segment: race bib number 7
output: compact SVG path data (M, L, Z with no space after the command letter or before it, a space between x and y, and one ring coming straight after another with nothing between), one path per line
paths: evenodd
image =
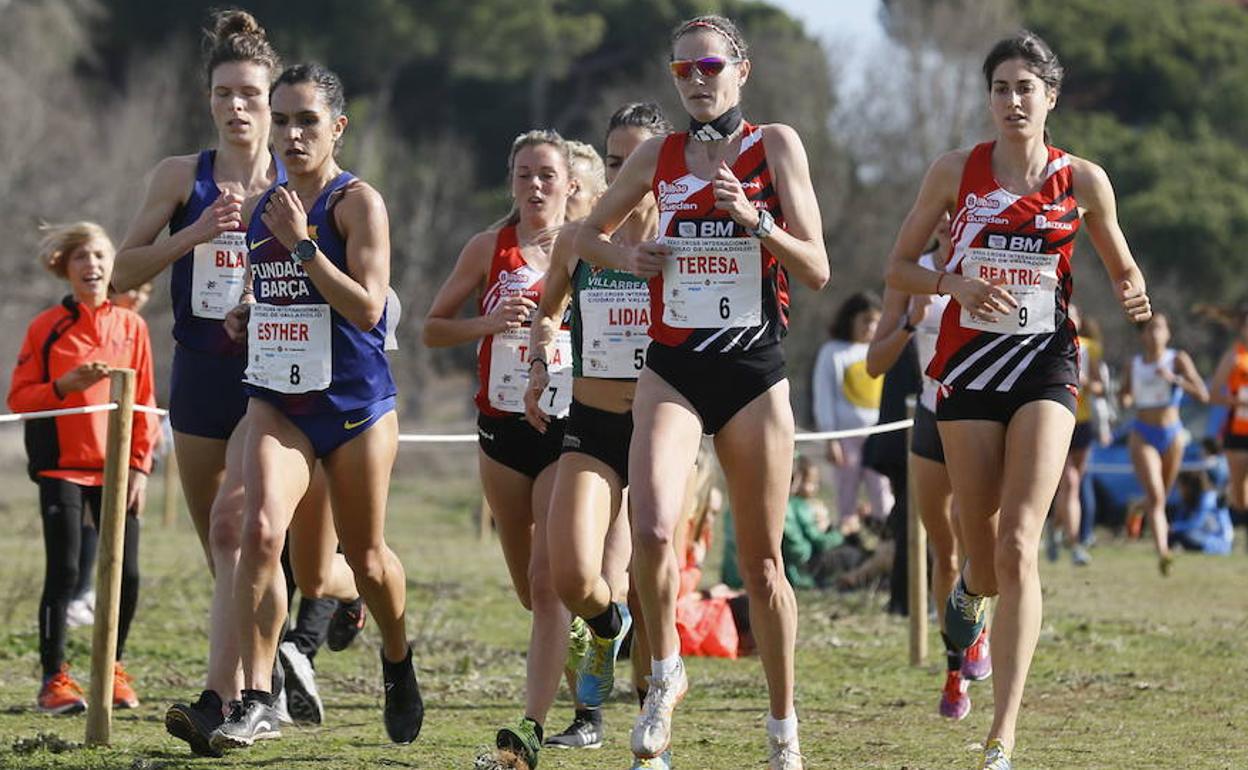
M193 251L191 302L192 313L196 317L219 320L224 319L227 312L238 304L242 292L245 274L245 259L247 252L244 232L228 231L220 234L209 242L196 245Z
M248 328L248 367L246 371L246 382L281 393L299 394L329 389L332 381L331 322L330 306L326 304L279 306L264 304L256 304L251 307Z
M685 238L667 237L663 242L673 250L663 270L664 323L674 328L722 328L758 326L761 322L762 263L760 242L754 238Z
M964 328L1009 335L1052 333L1056 327L1056 299L1058 254L1041 254L982 248L969 248L962 264L962 274L968 277L976 277L1000 286L1008 291L1018 303L1018 307L1009 315L997 315L990 318L973 317L968 309L962 308L959 322Z
M491 344L490 373L488 385L489 404L500 411L519 413L525 412L524 393L528 385L528 373L530 361L529 328L524 327L495 334ZM557 417L566 416L572 399L571 340L568 330L559 330L555 340L555 350L548 364L549 384L540 399L540 408L548 414Z

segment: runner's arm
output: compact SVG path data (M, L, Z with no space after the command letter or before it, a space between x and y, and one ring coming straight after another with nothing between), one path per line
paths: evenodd
M1177 384L1187 393L1201 403L1206 404L1210 403L1210 392L1190 356L1186 351L1178 350L1175 357Z
M566 226L558 235L552 249L551 262L545 277L542 295L535 315L531 322L530 341L530 358L539 357L544 361L550 362L551 347L561 326L561 321L571 298L571 270L576 261L574 246L580 226L574 223Z
M913 335L902 327L903 320L909 319L909 305L910 295L887 286L884 293L882 314L873 337L868 347L866 362L867 373L873 377L880 377L889 370L897 360Z
M484 284L497 234L491 231L476 234L463 248L451 273L439 290L426 316L422 332L423 343L429 347L447 347L478 340L495 332L490 316L457 317L461 309L475 291L480 291Z
M1210 395L1210 403L1226 406L1240 406L1237 395L1229 392L1229 378L1235 362L1235 351L1231 350L1224 354L1221 358L1209 385Z
M666 247L649 242L630 248L611 243L610 237L651 189L664 137L653 137L642 144L627 158L616 179L600 199L578 229L573 250L582 258L597 266L631 272L643 278L649 278L661 271L668 251Z
M808 158L799 136L790 126L773 123L765 128L763 139L776 193L785 216L785 227L773 229L762 242L794 277L813 290L822 289L830 280L830 266L824 242L821 215L811 179ZM758 225L758 212L751 209L752 221L739 223L752 228Z
M1139 323L1148 320L1152 314L1144 277L1133 257L1118 222L1115 195L1109 178L1101 167L1084 159L1074 158L1072 162L1074 185L1079 202L1084 209L1084 220L1093 244L1114 285L1116 293L1129 320Z

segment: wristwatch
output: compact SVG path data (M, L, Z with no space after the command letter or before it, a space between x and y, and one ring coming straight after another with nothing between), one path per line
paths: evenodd
M774 229L775 221L771 213L765 209L758 209L759 221L756 227L752 228L747 228L747 232L752 236L761 240L771 235Z
M904 318L902 328L908 333L913 334L917 331L917 327L910 320L908 314Z
M292 259L300 263L306 263L314 259L318 250L316 242L310 239L301 239L294 247L291 253Z

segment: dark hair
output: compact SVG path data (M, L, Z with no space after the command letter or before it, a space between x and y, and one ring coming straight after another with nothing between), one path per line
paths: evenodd
M1151 315L1147 320L1134 323L1135 328L1138 333L1142 333L1150 327L1154 325L1158 320L1163 319L1167 322L1167 326L1169 326L1169 317L1165 312L1154 308Z
M312 83L331 112L332 117L337 118L345 113L345 96L342 82L338 75L331 70L317 63L301 63L286 68L274 82L273 90L282 85L298 85L304 83Z
M280 59L268 40L265 31L251 14L239 9L214 10L210 18L210 27L204 29L203 46L206 82L211 85L213 72L221 64L233 62L249 62L261 65L272 71L280 69Z
M1009 37L998 41L989 52L983 64L983 71L988 89L991 90L994 70L1003 62L1020 58L1025 64L1028 70L1039 78L1050 92L1059 92L1064 75L1064 70L1058 58L1046 42L1033 32L1024 29Z
M695 17L681 23L674 29L671 38L671 45L674 46L679 39L685 35L700 29L708 29L717 33L726 39L732 47L736 57L743 60L748 58L748 45L735 23L726 17L718 15L709 14Z
M865 291L855 293L846 299L838 309L829 330L830 336L834 339L848 341L852 339L854 318L862 312L871 310L880 311L882 307L880 297L873 292Z
M673 133L674 127L665 117L659 105L653 102L631 102L620 107L610 118L606 134L608 137L615 129L629 127L642 129L654 136L665 135Z

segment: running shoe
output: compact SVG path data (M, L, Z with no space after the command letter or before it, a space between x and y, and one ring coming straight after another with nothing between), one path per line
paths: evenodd
M284 669L285 677L284 691L290 716L297 722L319 724L323 722L324 708L315 679L315 672L311 661L293 642L287 641L278 646L279 665Z
M512 727L505 727L499 730L496 736L496 745L498 749L512 752L515 756L525 762L530 770L537 768L539 754L542 743L537 722L530 718L524 716Z
M275 708L256 699L231 702L231 712L212 734L209 741L212 748L219 752L234 749L250 747L258 740L281 738L280 725Z
M270 691L273 695L273 707L277 715L280 724L291 725L295 723L289 712L285 684L286 677L284 667L280 664L280 660L275 660L271 670Z
M336 652L343 650L350 646L365 625L366 615L366 610L362 597L358 597L352 602L340 602L332 615L327 634L326 644L329 649Z
M43 683L37 697L37 707L40 712L59 715L75 714L85 711L87 706L82 687L70 676L68 665L62 664L59 671L46 679Z
M1159 557L1159 568L1160 574L1164 577L1169 577L1171 574L1174 562L1174 557L1170 554L1166 554L1166 555Z
M125 670L121 662L117 661L114 666L113 685L113 708L118 709L137 709L140 703L136 693L132 686L133 679Z
M975 596L968 593L963 578L959 577L947 600L945 619L945 632L957 650L965 650L973 644L985 626L987 605L989 600L987 596Z
M969 681L963 677L959 671L954 670L947 672L946 682L943 688L938 710L941 716L954 720L964 719L971 711L971 703L968 692Z
M602 722L601 711L597 709L577 709L573 722L562 732L551 736L545 739L544 746L567 749L597 749L602 746L605 735Z
M585 621L581 617L573 615L569 632L569 646L565 667L568 671L576 672L589 649L592 633Z
M988 630L985 626L973 645L965 651L961 668L961 674L964 679L973 682L982 681L992 676L992 663Z
M1075 566L1086 566L1090 564L1092 559L1090 554L1085 546L1081 544L1078 544L1073 547L1071 555L1072 564Z
M411 743L419 734L423 724L424 710L423 700L412 662L412 653L409 646L408 655L402 663L389 664L382 654L383 681L385 692L384 723L388 736L394 743L403 744Z
M685 696L688 690L688 681L684 665L681 660L675 673L667 679L659 679L652 676L647 677L649 688L641 711L632 730L630 742L634 756L644 759L658 757L669 748L671 740L671 724L675 707Z
M672 765L671 752L669 750L663 752L660 756L646 759L635 757L629 770L672 770Z
M800 752L799 742L796 735L786 740L769 734L768 738L769 750L768 770L804 770L803 757Z
M591 708L600 707L610 695L614 687L616 659L621 645L632 624L631 615L627 607L622 605L617 605L621 615L621 626L615 637L608 639L600 638L589 628L591 639L588 652L584 655L577 673L577 698L580 703Z
M180 703L172 705L165 713L165 728L169 734L188 743L193 753L200 756L221 756L221 752L212 747L210 741L211 735L223 722L221 698L213 690L204 690L196 701L189 705Z
M94 617L94 612L90 604L84 599L79 598L70 601L66 608L66 622L67 628L73 628L84 627L93 625Z
M979 770L1011 770L1012 766L1009 758L1000 739L991 739L987 744Z

